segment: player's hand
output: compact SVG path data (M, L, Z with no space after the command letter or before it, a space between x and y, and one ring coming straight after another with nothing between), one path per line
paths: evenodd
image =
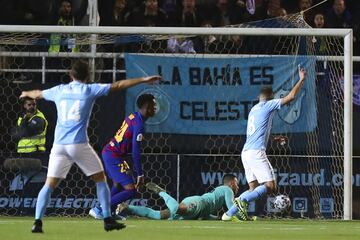
M137 178L137 182L135 186L138 191L141 191L142 187L143 189L144 183L144 176L138 176Z
M300 80L304 80L305 79L306 73L305 69L301 68L301 67L300 63L298 66L298 70L299 78Z
M288 137L286 136L280 135L275 136L273 137L274 141L276 141L282 146L286 144L287 141L288 143Z
M22 91L22 92L19 98L21 99L27 97L28 97L27 92L26 91Z
M161 76L155 75L146 77L143 78L144 82L145 83L153 83L160 80L161 78Z

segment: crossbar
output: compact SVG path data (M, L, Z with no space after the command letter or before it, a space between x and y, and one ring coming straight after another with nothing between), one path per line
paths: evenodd
M0 32L25 33L64 33L93 34L131 34L154 35L158 34L165 35L237 35L280 36L331 36L344 37L352 31L351 29L323 29L301 28L287 28L286 31L282 28L236 28L238 27L230 28L207 28L195 27L193 28L187 27L111 27L81 26L45 26L29 25L25 26L21 25L0 25Z

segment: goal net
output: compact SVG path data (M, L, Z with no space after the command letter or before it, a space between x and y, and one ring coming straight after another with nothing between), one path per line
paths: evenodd
M128 29L130 33L108 34L105 27L96 32L72 32L54 33L50 31L14 33L3 31L0 35L1 117L1 162L13 158L28 158L16 153L17 138L12 134L22 110L18 97L21 90L37 88L43 89L69 81L67 72L74 58L87 58L91 66L92 80L98 82L111 82L116 79L138 77L146 75L160 74L163 78L159 84L138 86L121 93L97 101L90 121L89 138L98 153L119 127L124 116L136 110L135 101L141 93L149 92L155 95L158 107L155 117L147 120L142 160L146 181L152 181L166 188L168 192L179 200L191 195L198 195L211 190L222 182L222 176L226 173L234 173L239 181L240 193L248 188L240 156L244 143L249 110L258 100L258 93L262 86L271 85L277 98L284 96L298 80L298 64L307 71L306 81L296 100L276 113L267 149L268 156L277 176L278 194L287 194L292 201L292 207L285 213L278 213L272 203L272 196L250 205L250 213L272 217L343 218L344 136L344 87L343 37L323 36L273 36L235 35L228 32L229 28L268 28L282 28L285 33L287 29L310 28L299 14L284 17L232 26L210 34L169 34L163 33L137 34ZM13 168L3 164L0 168L0 214L10 215L33 214L37 192L41 188L46 170L46 156L41 156L42 167L36 171L25 167ZM74 166L68 177L54 193L47 214L85 215L96 202L96 193L92 182ZM55 108L51 103L40 101L38 106L48 119L47 146L50 151L56 117ZM130 203L164 208L164 202L152 193L140 193Z

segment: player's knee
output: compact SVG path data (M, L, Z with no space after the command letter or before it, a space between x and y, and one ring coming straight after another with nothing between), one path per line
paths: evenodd
M135 190L137 189L132 189L130 190L126 190L129 191L129 197L131 198L135 197L137 191Z
M49 177L47 177L46 182L45 184L49 187L53 189L55 189L58 185L60 183L61 179L57 178Z
M92 175L91 174L91 179L95 182L99 182L106 181L105 175L103 171L101 172L96 173Z
M131 183L132 184L128 184L124 186L123 185L123 189L128 190L136 190L136 189L135 185Z
M257 182L256 180L254 181L249 183L249 191L253 191L255 188L259 186L258 180Z
M272 182L266 182L265 185L267 189L267 192L270 193L274 193L276 190L276 184L273 180Z

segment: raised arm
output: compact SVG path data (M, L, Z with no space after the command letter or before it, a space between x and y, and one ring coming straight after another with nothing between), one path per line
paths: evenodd
M20 99L25 97L29 97L33 99L42 99L43 97L42 91L40 90L32 90L30 91L23 91L20 96Z
M285 105L289 103L294 100L296 96L301 88L303 84L305 79L306 71L299 66L301 65L298 65L298 68L299 80L292 89L287 96L283 97L281 100L281 105Z
M136 78L124 80L120 80L115 82L111 84L110 91L111 92L122 90L142 83L152 83L161 79L161 77L159 76L150 76L148 77Z

